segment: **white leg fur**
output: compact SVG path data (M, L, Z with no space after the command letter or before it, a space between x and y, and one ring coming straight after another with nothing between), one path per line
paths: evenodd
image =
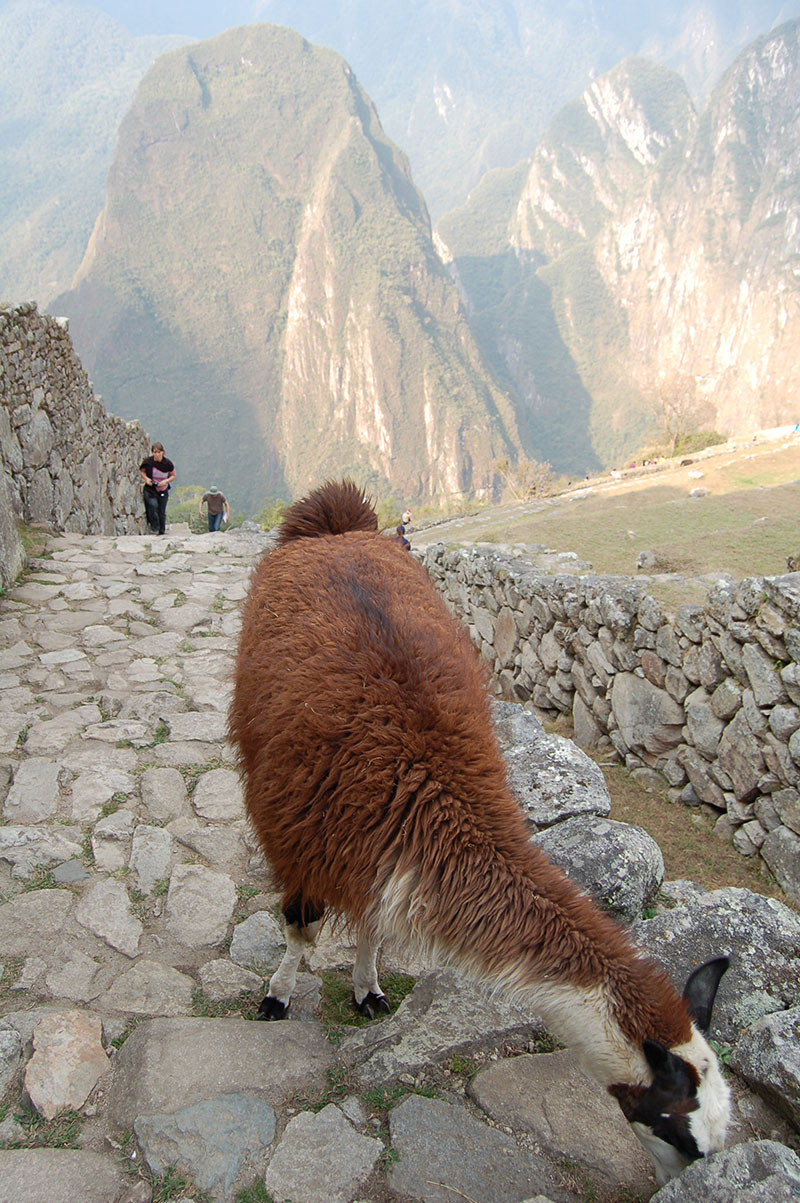
M383 995L378 981L376 961L379 945L362 929L358 936L356 955L353 972L353 986L356 1003L360 1006L366 996L370 993L379 996Z
M295 987L298 967L304 954L309 947L313 947L322 921L318 920L302 928L297 924L285 924L287 948L281 963L269 981L269 996L277 999L287 1007Z

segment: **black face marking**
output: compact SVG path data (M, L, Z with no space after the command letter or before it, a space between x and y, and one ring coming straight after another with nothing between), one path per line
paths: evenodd
M657 1118L655 1122L649 1124L654 1135L676 1148L679 1153L689 1161L697 1160L702 1154L691 1131L687 1116L664 1114Z
M645 1125L660 1139L671 1145L689 1161L698 1159L702 1154L691 1131L688 1116L700 1107L697 1097L697 1075L692 1066L657 1042L646 1040L642 1049L653 1073L653 1083L647 1087L640 1086L614 1085L609 1088L610 1093L616 1097L628 1122Z

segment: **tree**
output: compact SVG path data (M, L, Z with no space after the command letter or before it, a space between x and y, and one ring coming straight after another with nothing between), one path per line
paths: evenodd
M514 500L523 501L548 496L554 491L555 478L550 462L540 462L521 457L513 463L508 456L494 463L495 471Z
M255 516L255 521L265 530L270 530L279 524L287 507L287 502L279 498L277 499L265 498L259 511Z
M713 428L716 415L713 405L698 395L697 378L676 371L672 376L664 378L655 388L652 403L654 414L664 442L672 455L683 450L700 449L696 446L689 447L688 442L695 444L699 436L707 434L711 436L701 446L722 439Z

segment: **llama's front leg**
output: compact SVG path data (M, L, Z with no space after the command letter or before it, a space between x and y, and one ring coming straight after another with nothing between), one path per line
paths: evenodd
M305 952L314 945L322 921L323 909L298 899L283 908L284 923L287 948L280 965L270 979L268 993L262 1001L256 1018L260 1020L278 1020L286 1016L295 986L298 967Z
M381 990L378 979L376 962L378 946L363 929L359 932L353 975L354 997L355 1005L361 1014L371 1019L378 1013L390 1013L390 1007Z

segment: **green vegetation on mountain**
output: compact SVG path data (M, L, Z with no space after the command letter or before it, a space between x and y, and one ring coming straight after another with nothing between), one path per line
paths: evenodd
M522 449L513 411L479 354L451 281L433 248L427 211L404 158L384 135L374 108L339 55L310 45L290 30L250 25L162 57L146 76L122 125L105 202L73 291L58 298L53 307L70 317L73 338L89 374L114 411L138 419L164 443L184 482L214 478L238 508L252 511L264 496L294 495L330 474L349 470L366 486L410 498L492 495L495 457Z
M528 160L523 160L513 168L497 169L487 172L462 206L445 215L437 225L437 231L451 254L458 256L487 257L505 252L508 247L508 229L519 201L520 194L529 168Z

